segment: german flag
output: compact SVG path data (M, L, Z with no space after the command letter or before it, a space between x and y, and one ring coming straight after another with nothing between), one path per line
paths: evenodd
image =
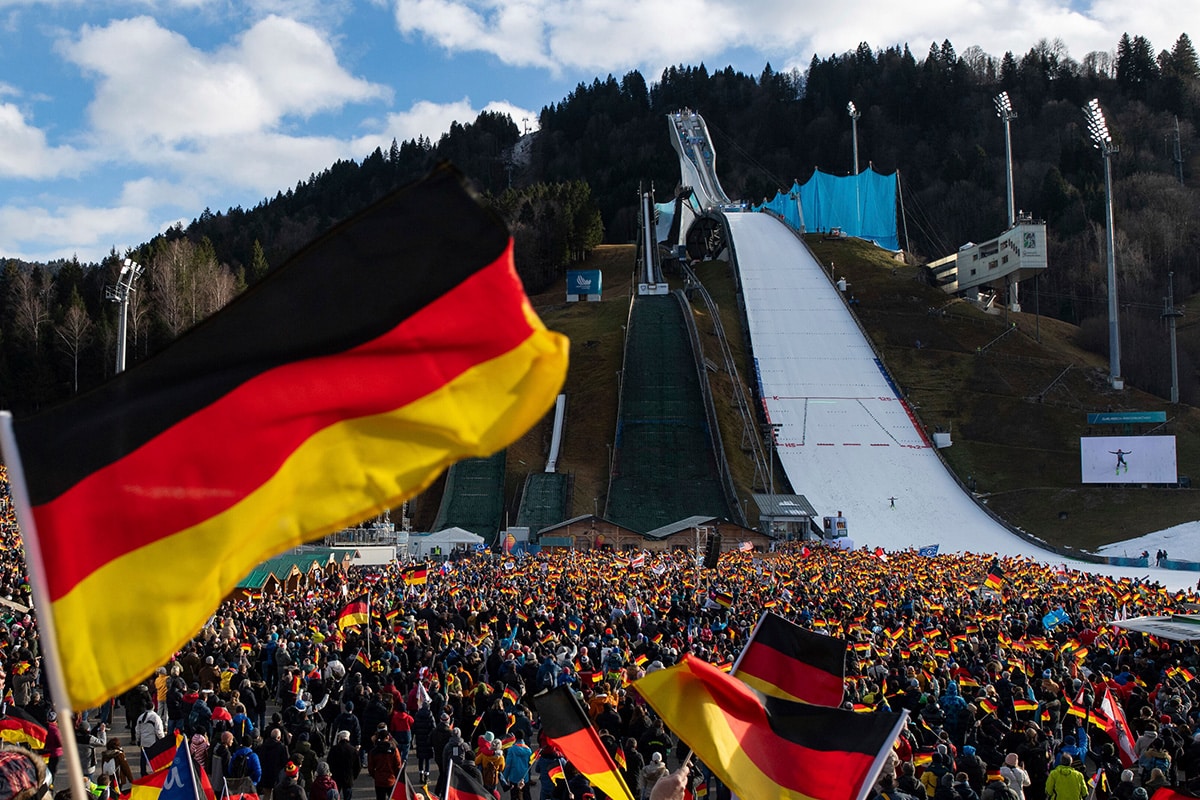
M168 769L162 768L146 776L133 781L129 796L130 800L157 800L161 794L164 783L169 773ZM171 758L175 755L173 746L171 750ZM168 759L168 767L171 759Z
M444 468L464 457L486 456L510 444L545 414L562 383L567 366L567 340L546 330L531 309L512 262L512 241L500 218L480 204L453 167L439 167L425 179L387 197L313 241L248 291L157 355L87 394L13 423L19 453L4 453L8 466L23 463L34 519L21 521L25 532L37 531L42 563L48 564L48 589L72 707L89 708L130 688L189 640L240 580L264 559L400 504L429 485Z
M627 763L624 751L622 747L618 746L614 755L614 762L623 770L627 769Z
M908 712L859 714L843 709L822 707L765 696L689 654L675 667L653 672L633 685L664 721L711 771L740 797L839 800L854 800L873 783L905 722Z
M711 599L718 605L726 609L730 608L734 602L734 596L728 592L715 592L711 595Z
M809 631L773 613L764 613L733 668L732 674L748 685L768 696L826 706L838 706L842 701L844 692L846 641Z
M423 585L427 583L428 577L428 571L426 565L422 564L408 567L402 571L402 579L405 585L410 586Z
M356 627L369 623L370 619L369 612L369 597L366 593L345 606L339 613L337 622L339 631L349 627Z
M1035 702L1024 698L1015 698L1013 702L1014 711L1018 713L1023 712L1029 712L1036 711L1039 705Z
M999 563L998 559L994 559L984 580L984 586L994 591L999 591L1003 585L1004 577L1004 573L1002 568Z
M42 749L45 745L47 729L39 724L33 717L20 708L10 703L7 707L7 713L0 718L0 740L10 743L24 745L36 752Z
M541 720L542 730L551 744L555 745L568 761L587 777L590 783L612 800L632 800L632 795L620 771L604 746L572 691L566 685L532 696L531 701Z
M547 771L547 775L553 784L565 780L563 765L561 763L552 767Z
M169 766L175 756L176 750L183 737L179 733L172 736L165 736L150 746L143 749L146 759L152 773L157 772Z
M456 766L451 762L447 775L447 785L442 800L494 800L495 796L470 774L461 768Z
M371 663L365 652L361 648L356 655L356 661L369 671L371 668Z
M503 698L511 705L516 705L520 699L519 695L515 688L511 686L506 686L503 692Z

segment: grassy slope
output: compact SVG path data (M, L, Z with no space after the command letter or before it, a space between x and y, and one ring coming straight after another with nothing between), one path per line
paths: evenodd
M888 254L861 243L809 237L809 245L822 263L834 262L837 275L846 277L860 302L858 316L927 428L952 431L954 445L940 452L963 480L972 475L993 509L1010 522L1053 543L1088 549L1200 517L1200 490L1085 487L1080 483L1078 437L1114 431L1088 431L1086 412L1110 410L1166 410L1170 422L1165 432L1176 434L1180 475L1195 475L1200 461L1200 413L1188 406L1171 407L1165 400L1131 388L1115 393L1106 386L1107 359L1073 346L1074 326L1025 313L990 316L921 282L918 268L897 265ZM975 351L1003 334L1010 322L1018 328L978 356ZM1023 298L1027 310L1034 298L1027 292Z
M846 277L860 302L856 313L926 427L952 431L954 445L940 452L962 479L972 476L991 507L1004 518L1051 543L1089 549L1200 517L1200 490L1085 487L1079 483L1078 437L1087 434L1086 412L1102 410L1166 410L1177 441L1180 475L1200 476L1200 413L1188 406L1172 408L1163 400L1131 388L1117 394L1106 387L1107 360L1073 345L1074 326L1029 314L989 316L922 283L918 269L897 264L887 253L854 241L827 242L811 236L808 243L822 263L835 262L835 274ZM574 476L572 516L605 508L609 443L613 440L617 409L617 371L621 368L623 327L627 317L634 252L632 246L604 246L581 268L600 268L606 277L602 303L564 303L565 281L531 300L548 327L566 333L572 340L567 423L561 468ZM709 374L727 452L740 498L753 492L754 466L742 448L742 422L731 400L730 377L721 370ZM718 307L744 382L751 375L727 265L717 261L698 270ZM549 445L551 420L549 416L509 450L506 496L514 505L526 473L543 467ZM706 311L693 307L708 359L722 365ZM975 352L1004 333L1010 322L1018 327L979 356Z

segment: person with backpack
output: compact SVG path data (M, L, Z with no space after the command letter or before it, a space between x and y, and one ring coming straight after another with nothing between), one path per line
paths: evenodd
M213 786L221 786L226 781L234 748L234 738L232 732L226 730L219 734L217 744L212 747L208 757L210 778Z
M133 776L118 738L110 737L99 759L100 774L109 776L111 785L115 793L125 794L121 790L133 783Z
M491 792L495 792L500 782L500 777L504 767L504 758L502 754L502 748L499 740L494 740L491 744L480 749L474 760L479 769L485 787Z
M511 792L510 796L511 800L532 800L532 795L530 782L531 776L531 763L533 752L525 743L523 737L518 736L515 742L508 750L504 757L504 766L501 775L502 784L510 788Z
M309 800L342 800L338 785L331 775L330 765L324 760L319 760L316 765L315 773L309 794Z
M253 738L248 735L243 737L238 748L234 750L231 755L228 773L228 778L232 788L235 781L247 779L257 786L262 781L262 765L258 756L252 748Z
M144 749L151 747L165 736L164 724L161 717L152 707L141 713L135 721L133 728L133 743L141 749L139 769L141 778L149 774L149 763Z

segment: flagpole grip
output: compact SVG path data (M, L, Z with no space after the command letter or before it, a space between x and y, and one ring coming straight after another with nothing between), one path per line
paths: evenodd
M73 714L64 676L47 580L47 576L25 480L22 463L13 428L13 417L10 411L0 411L0 452L7 467L11 494L21 534L39 635L40 649L43 656L42 663L58 717L61 741L73 800L91 800L84 786L83 766L75 737Z

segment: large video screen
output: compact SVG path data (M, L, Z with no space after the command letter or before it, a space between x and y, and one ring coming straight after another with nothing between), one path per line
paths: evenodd
M1175 436L1138 436L1134 437L1081 437L1081 470L1083 483L1144 483L1169 484L1177 482L1176 442Z

